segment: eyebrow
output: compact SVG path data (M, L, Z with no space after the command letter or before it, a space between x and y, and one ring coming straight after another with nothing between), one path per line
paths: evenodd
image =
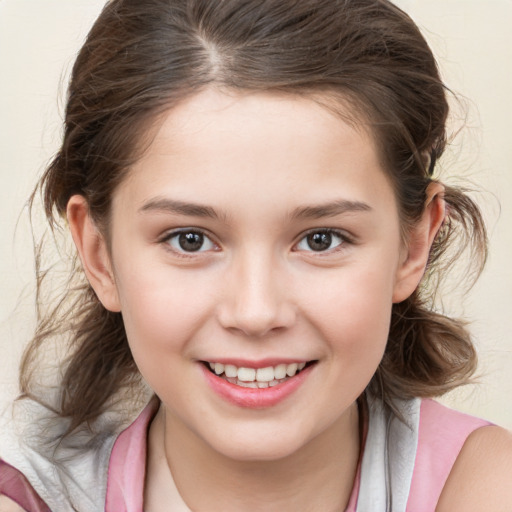
M154 198L143 205L139 210L141 213L150 212L158 212L175 214L187 216L202 217L212 218L217 220L221 217L225 219L226 215L219 215L214 208L205 205L166 198ZM341 199L323 204L306 206L297 208L289 215L293 219L319 219L327 217L333 217L347 213L358 212L367 212L373 210L368 204L363 202Z
M319 205L306 206L295 209L292 213L291 217L301 219L318 219L328 217L333 217L347 213L360 212L369 212L373 210L368 204L363 202L342 199Z
M198 204L165 198L154 198L143 205L139 211L143 213L148 212L156 212L169 213L188 216L201 217L207 217L215 219L220 217L212 207Z

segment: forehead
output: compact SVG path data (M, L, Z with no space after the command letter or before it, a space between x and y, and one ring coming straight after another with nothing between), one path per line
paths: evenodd
M317 202L324 200L326 195L339 196L363 195L369 197L381 195L384 187L391 188L382 167L372 135L360 124L347 122L346 118L354 119L356 114L345 110L341 116L312 99L286 94L256 93L226 93L212 88L187 99L165 113L160 119L151 143L142 157L133 167L120 189L131 188L132 202L139 204L158 191L162 194L183 195L187 200L197 198L198 194L209 204L227 203L228 195L235 190L240 198L255 200L258 194L290 207L303 195L304 201Z
M169 110L158 121L154 143L169 146L174 139L176 150L186 150L188 141L195 145L195 134L201 132L209 138L203 141L219 142L227 135L241 143L250 139L254 145L260 141L254 137L259 130L267 144L280 143L288 136L293 137L303 143L310 140L314 143L325 141L326 145L337 135L352 132L367 140L374 149L373 134L365 117L352 103L342 97L316 92L306 96L292 93L237 91L212 87L185 99ZM327 131L332 132L332 137L327 136ZM261 133L262 127L266 133ZM339 137L338 142L344 142Z

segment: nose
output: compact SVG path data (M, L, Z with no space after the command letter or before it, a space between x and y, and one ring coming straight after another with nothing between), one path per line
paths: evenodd
M284 272L270 256L263 256L259 253L241 257L232 264L224 286L223 298L218 308L218 316L220 324L227 330L253 338L259 338L291 327L296 320L296 310L291 299L284 277Z

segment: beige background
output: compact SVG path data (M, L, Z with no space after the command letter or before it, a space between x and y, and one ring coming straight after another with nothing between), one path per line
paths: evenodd
M476 196L481 201L490 230L491 254L485 273L470 294L455 290L443 297L448 310L469 319L481 357L480 384L455 392L445 400L458 408L488 418L512 429L512 263L512 128L512 0L399 0L398 4L412 15L433 47L448 85L464 98L464 111L458 104L452 125L455 131L464 123L465 127L455 140L443 164L447 174L455 174L471 181L476 189L485 189ZM24 204L38 176L58 146L66 78L76 52L104 0L0 0L0 352L0 409L17 393L16 380L18 358L34 327L32 239Z

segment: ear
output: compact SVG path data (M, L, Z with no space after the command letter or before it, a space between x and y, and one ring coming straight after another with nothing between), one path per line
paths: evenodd
M408 298L418 286L424 274L428 260L431 246L445 218L444 185L433 181L427 188L427 197L424 211L421 218L411 230L405 250L397 272L393 294L393 302L398 303Z
M87 279L105 308L118 313L121 309L110 258L106 242L104 238L100 233L89 214L89 208L86 199L80 195L74 195L69 200L67 206L67 218L73 240L78 251Z

